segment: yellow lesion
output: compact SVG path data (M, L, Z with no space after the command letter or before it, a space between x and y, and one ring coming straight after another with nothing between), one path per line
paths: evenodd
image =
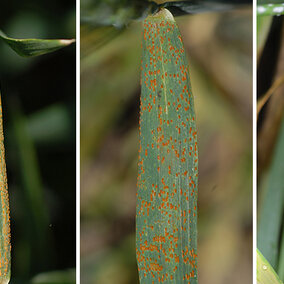
M2 109L1 96L0 99L0 203L1 207L0 216L1 217L0 222L1 226L0 230L0 284L5 284L9 283L10 277L10 255L11 251L10 236L10 220L9 203L8 190L6 170L5 156L4 143L3 126L2 115Z

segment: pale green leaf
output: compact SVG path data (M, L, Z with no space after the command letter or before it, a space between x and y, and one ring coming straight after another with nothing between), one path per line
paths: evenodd
M257 43L258 57L259 57L265 44L271 25L273 17L271 16L264 16L258 15L257 20Z
M283 284L283 282L281 281L276 273L269 263L257 248L257 284Z

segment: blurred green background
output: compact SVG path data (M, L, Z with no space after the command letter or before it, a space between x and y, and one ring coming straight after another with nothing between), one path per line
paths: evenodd
M76 140L75 116L76 94L76 71L75 44L54 53L35 58L21 58L0 40L0 75L8 182L10 197L12 248L12 268L11 283L75 283L76 241L76 224L75 220L76 206L76 198L75 194L76 184ZM8 36L18 38L75 38L75 22L76 16L75 1L57 0L44 1L26 0L24 1L6 1L1 3L0 18L0 27Z
M199 234L199 284L252 283L252 10L247 8L221 13L207 13L177 18L190 62L190 72L195 102L198 131L199 153L199 218L198 222ZM83 21L81 25L81 265L81 284L129 284L138 283L138 277L135 253L135 213L138 148L138 131L140 87L141 35L141 22L135 21L122 30L104 26L99 27Z

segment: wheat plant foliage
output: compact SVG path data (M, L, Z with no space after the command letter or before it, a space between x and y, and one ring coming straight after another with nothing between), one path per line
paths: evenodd
M1 195L0 202L1 207L0 216L0 231L1 229L0 236L0 284L5 284L9 283L10 277L10 270L11 266L10 259L11 250L10 237L10 224L9 203L8 190L6 170L5 156L4 143L3 126L2 115L2 109L1 96L0 98L0 191Z
M8 45L19 55L23 57L30 57L37 56L45 54L56 51L57 50L67 46L75 42L75 40L71 39L16 39L9 37L6 35L0 30L0 39L1 39Z
M283 282L281 281L276 273L270 264L267 260L257 248L257 284L283 284Z
M138 265L140 284L161 283L184 283L197 284L197 202L198 168L197 137L193 97L190 83L188 62L186 57L181 35L173 17L169 11L163 8L157 14L147 17L143 24L141 80L142 88L140 114L140 142L138 172L138 185L136 217L136 253Z

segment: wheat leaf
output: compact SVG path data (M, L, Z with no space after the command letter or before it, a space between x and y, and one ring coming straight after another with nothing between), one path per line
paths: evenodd
M270 168L268 173L267 184L264 184L262 197L259 203L259 210L257 242L257 246L273 268L277 271L277 266L279 254L279 240L280 238L282 221L284 209L284 182L283 184L284 168L283 160L284 152L284 119L283 119L278 139Z
M5 156L4 141L3 127L2 116L2 111L1 96L0 99L0 188L1 195L0 202L1 207L0 216L0 231L1 229L0 236L0 283L5 284L9 283L10 277L11 262L10 261L11 256L10 231L10 220L9 203L8 190L6 170Z
M137 226L136 247L140 283L186 283L197 284L197 192L198 166L197 139L193 97L190 85L188 64L180 33L172 15L166 8L156 14L148 17L144 22L142 66L142 85L140 119L140 151L138 169L138 183L136 225Z
M0 30L0 38L14 50L15 52L21 56L25 57L29 57L41 55L55 51L69 45L75 41L72 39L53 39L49 40L45 39L16 39L8 37Z
M269 263L257 248L257 284L283 284L283 282L281 281L276 273Z

